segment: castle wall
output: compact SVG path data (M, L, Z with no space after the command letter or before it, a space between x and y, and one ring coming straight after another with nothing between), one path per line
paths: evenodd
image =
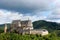
M45 30L32 30L31 29L30 34L36 34L47 35L48 33L48 31L47 30L43 31Z
M36 30L38 29L33 29L33 25L31 21L31 20L24 21L16 20L12 22L10 31L14 31L15 29L18 33L22 34L20 33L25 34L36 34L47 35L48 33L48 31L44 29Z

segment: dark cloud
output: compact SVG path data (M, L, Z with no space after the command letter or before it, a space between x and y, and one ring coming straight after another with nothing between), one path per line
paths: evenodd
M1 23L3 22L4 23L3 21L5 21L5 20L8 21L8 18L10 18L10 16L6 15L9 14L10 15L11 14L13 16L11 17L12 19L15 19L16 15L17 17L20 17L20 14L22 14L22 16L24 16L24 17L29 17L32 18L32 21L40 20L43 19L43 20L50 20L50 21L54 21L57 22L56 20L58 20L58 23L60 21L60 1L59 0L0 0L0 12L3 13L0 15L1 18L3 18L3 19L1 19L1 21L0 21ZM9 11L12 12L9 14ZM7 16L7 17L3 17L3 16ZM15 12L18 12L18 13L15 13ZM1 11L2 8L3 10ZM8 11L8 10L10 10ZM7 18L7 17L9 17ZM4 20L2 21L2 20ZM4 11L5 10L5 11ZM7 11L6 10L7 10ZM14 13L13 12L14 12ZM22 17L21 17L22 18ZM5 19L6 18L6 19ZM37 18L37 19L36 18ZM6 20L7 19L7 20ZM10 20L10 19L9 19Z
M34 11L35 10L45 11L51 9L51 2L48 0L0 0L0 7L1 9L5 9L15 11L26 13L29 13Z

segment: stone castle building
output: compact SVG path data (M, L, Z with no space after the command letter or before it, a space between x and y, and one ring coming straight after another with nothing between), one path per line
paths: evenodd
M22 21L20 20L14 20L11 25L10 29L10 33L11 32L14 30L19 33L24 34L30 34L30 30L34 29L33 28L33 26L31 20Z
M48 33L49 32L45 29L38 29L40 30L36 29L33 29L33 25L31 21L32 20L23 20L25 21L17 20L13 20L10 27L9 32L13 32L14 31L20 34L36 34L47 35ZM7 27L5 27L5 32L7 29Z

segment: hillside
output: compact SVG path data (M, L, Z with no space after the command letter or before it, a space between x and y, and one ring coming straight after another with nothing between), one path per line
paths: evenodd
M59 24L55 22L50 22L42 20L37 21L33 22L34 29L42 29L40 28L45 29L46 29L50 31L51 32L55 30L60 30L60 24Z
M0 27L0 28L4 28L5 26L5 24L1 24ZM7 25L9 29L10 25L10 24L8 23Z
M4 31L5 24L1 24L3 25L0 25L0 33L3 33ZM10 24L7 24L8 28L10 27Z
M33 25L34 29L46 29L51 33L55 33L58 37L59 39L60 37L60 24L55 22L49 22L44 20L41 20L33 22ZM4 32L4 28L5 24L1 24L3 25L0 25L0 33L3 33ZM10 24L7 24L9 29L10 25Z
M34 29L42 29L40 28L45 29L46 29L50 32L57 30L60 30L60 24L59 24L55 22L49 22L44 20L41 20L33 22L33 25ZM0 25L0 29L4 29L5 24L1 24L3 25ZM10 24L7 24L9 29L10 25Z

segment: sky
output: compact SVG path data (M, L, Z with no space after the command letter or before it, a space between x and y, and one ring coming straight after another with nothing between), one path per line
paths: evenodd
M32 20L32 22L40 20L44 20L54 22L56 22L60 23L60 0L0 0L0 24L9 23L11 23L13 19L14 20L28 20L28 19Z

